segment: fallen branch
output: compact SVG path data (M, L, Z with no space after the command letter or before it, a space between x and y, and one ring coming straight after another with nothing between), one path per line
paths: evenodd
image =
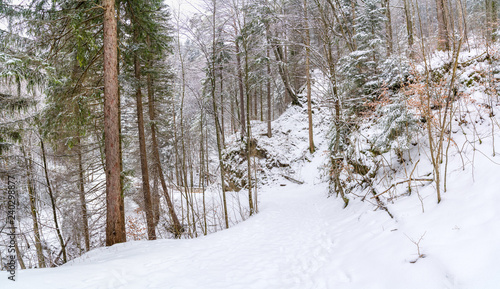
M387 189L383 192L372 197L372 199L384 194L390 190L391 189L398 185L409 182L416 181L427 181L431 182L435 180L431 179L416 179L410 178L410 179L398 182L398 183L393 184Z
M299 184L304 184L304 182L302 181L297 180L293 178L282 174L283 177L288 180L294 183Z

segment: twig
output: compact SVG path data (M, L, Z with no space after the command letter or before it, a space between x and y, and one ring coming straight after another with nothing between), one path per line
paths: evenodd
M398 185L409 182L414 181L429 181L431 182L435 180L431 179L416 179L410 178L410 179L398 182L398 183L393 184L387 189L383 192L376 195L372 197L372 199L377 197L381 195L386 193L387 192L391 189Z

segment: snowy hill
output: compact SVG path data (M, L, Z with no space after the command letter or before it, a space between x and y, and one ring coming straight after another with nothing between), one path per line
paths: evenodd
M500 157L491 155L494 139L500 135L491 126L497 126L500 115L488 118L481 109L473 110L485 95L479 92L471 93L471 98L462 103L468 122L459 126L460 119L455 119L453 135L454 146L450 153L448 167L447 192L443 194L443 201L437 205L434 185L427 182L415 183L416 192L408 196L404 186L395 185L395 190L381 196L393 218L383 210L379 210L371 197L353 197L345 210L340 198L328 197L328 184L323 170L328 158L328 124L317 111L315 115L317 152L311 156L307 152L306 114L304 110L293 107L273 123L275 138L258 137L259 144L277 159L285 160L288 166L274 173L267 172L268 181L259 188L259 213L227 230L195 239L144 241L135 241L95 250L58 268L27 270L18 272L18 282L7 281L7 272L0 272L0 288L76 289L81 288L281 288L372 288L397 289L401 288L430 289L436 288L491 289L500 287L500 232L498 228L500 221L500 194L496 181L500 171ZM418 161L414 176L424 176L432 171L425 146L425 137L418 139L421 145L410 151L413 161L400 166L389 182L379 174L376 189L380 192L405 179L403 165L410 172ZM279 176L285 171L305 183L295 184ZM264 133L264 124L255 124L255 136ZM295 145L290 145L289 134L294 134ZM271 158L262 159L262 167Z

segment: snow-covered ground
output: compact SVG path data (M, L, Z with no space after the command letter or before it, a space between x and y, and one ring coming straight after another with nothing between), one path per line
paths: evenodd
M319 177L318 170L324 163L326 144L324 139L310 162L305 161L299 176L305 183L300 185L282 181L286 186L263 187L260 196L260 213L229 229L197 239L138 241L97 249L59 268L25 270L18 272L18 282L7 281L7 272L0 273L0 288L72 288L112 289L125 288L364 288L497 288L500 284L500 232L497 227L500 222L500 195L495 182L500 171L499 166L478 156L473 183L470 170L450 173L449 188L441 204L436 205L433 189L421 190L425 206L424 214L416 195L403 199L388 207L395 216L392 220L384 210L374 211L371 204L354 199L345 210L340 200L333 197L327 198L327 183ZM419 247L424 257L417 260L417 247L411 240L417 241L425 233Z
M315 127L315 140L318 150L312 155L307 154L307 134L304 110L293 108L273 124L275 138L267 143L263 136L260 143L275 158L281 158L280 153L293 154L286 161L290 166L285 171L305 183L300 185L286 180L275 172L259 190L259 213L226 230L195 239L144 241L134 241L94 250L58 268L25 270L18 271L16 283L7 279L7 271L0 272L0 288L74 289L167 288L287 288L416 289L452 288L461 289L500 289L500 190L497 183L500 172L500 157L497 153L494 157L492 148L500 152L498 136L500 113L489 117L484 93L479 88L457 103L466 116L454 119L447 178L447 191L438 205L434 184L427 182L413 182L412 195L406 196L406 184L401 185L381 196L393 218L384 210L376 210L370 194L364 201L349 194L350 204L344 210L342 199L328 196L328 185L323 168L328 158L327 122ZM425 143L425 135L421 135L418 145L410 151L413 161L399 165L399 171L389 178L378 175L374 187L380 192L407 178L402 169L405 164L410 172L418 161L413 177L428 176L432 171ZM265 133L265 124L255 126L255 136ZM284 138L301 139L292 147ZM318 112L315 116L316 123L322 123Z

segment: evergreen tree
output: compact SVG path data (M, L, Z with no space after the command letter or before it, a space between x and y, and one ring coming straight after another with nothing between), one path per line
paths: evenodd
M347 80L345 90L346 94L355 96L354 98L370 96L377 91L381 84L379 80L379 69L380 63L384 60L383 51L384 37L382 28L385 20L385 9L379 6L379 1L373 0L365 0L359 8L358 16L354 25L356 33L354 36L356 40L357 49L346 56L341 60L342 64L340 71Z

